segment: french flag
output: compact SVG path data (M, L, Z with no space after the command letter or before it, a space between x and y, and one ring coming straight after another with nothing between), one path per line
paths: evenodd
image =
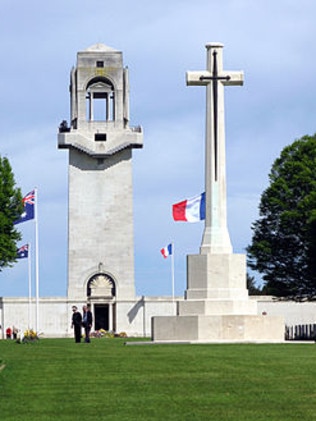
M160 251L164 258L167 258L168 256L173 254L172 246L171 242L170 244L160 250Z
M205 201L205 192L200 195L177 203L172 206L173 219L176 221L197 222L205 219L205 208L206 210Z

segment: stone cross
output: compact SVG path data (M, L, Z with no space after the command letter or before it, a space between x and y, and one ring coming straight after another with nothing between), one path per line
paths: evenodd
M225 133L224 108L224 86L231 85L243 85L243 72L239 71L224 71L223 66L222 51L223 45L219 43L206 43L207 55L207 70L203 71L191 71L187 72L186 81L188 86L206 86L206 126L205 173L206 212L204 233L200 250L201 254L211 253L218 254L228 254L232 253L232 247L227 226L226 183Z

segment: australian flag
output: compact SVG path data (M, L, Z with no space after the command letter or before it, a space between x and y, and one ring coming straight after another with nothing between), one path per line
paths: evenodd
M17 251L17 256L18 260L20 258L28 258L28 254L29 248L28 244L21 246Z
M20 218L15 221L14 224L16 224L24 222L29 220L34 219L34 214L35 214L34 210L35 204L35 190L34 190L30 192L22 199L24 207L23 213L21 214Z

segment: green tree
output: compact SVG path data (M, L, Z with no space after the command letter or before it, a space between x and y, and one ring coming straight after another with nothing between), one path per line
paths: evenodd
M254 277L249 275L249 273L247 273L247 287L249 295L262 295L263 293L262 289L259 288L256 284L255 278Z
M252 226L253 233L252 242L247 248L248 264L250 268L263 274L264 288L265 292L276 296L295 297L305 296L310 297L316 295L316 135L312 136L305 136L283 149L279 158L275 160L269 175L270 185L262 194L259 209L259 218Z
M23 211L22 195L20 189L16 187L13 173L8 158L0 158L0 271L5 267L12 266L16 260L17 252L17 243L21 238L21 234L15 227L14 223L19 217Z

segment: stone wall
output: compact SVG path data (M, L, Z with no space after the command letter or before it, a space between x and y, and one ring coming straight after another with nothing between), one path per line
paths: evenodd
M276 316L282 315L285 319L285 325L290 326L305 324L312 324L316 323L316 302L304 302L284 301L274 298L270 296L258 296L256 297L249 297L257 300L258 310L258 314L266 313L267 315Z
M135 301L116 301L116 319L115 317L116 332L124 332L129 336L150 337L151 333L151 318L155 315L174 315L176 311L176 303L169 297L136 297ZM80 311L85 302L79 300L75 301L70 301L65 298L56 297L40 298L39 303L39 333L44 337L73 337L73 330L71 329L72 305L76 305ZM31 326L29 326L29 303L28 298L0 298L0 323L2 328L0 331L0 338L5 338L5 328L15 326L23 332L29 328L35 329L36 323L36 304L33 298L31 308Z
M172 316L176 314L179 301L184 299L178 296L173 303L171 297L136 297L136 301L118 301L116 304L116 332L126 332L128 336L145 337L151 337L151 325L153 316ZM73 332L71 328L71 307L74 303L80 310L85 302L79 301L70 301L65 298L55 297L48 298L40 298L39 305L39 332L45 337L73 337ZM258 315L266 314L270 316L284 316L286 326L292 326L310 324L316 323L316 302L305 302L281 301L268 296L250 297L258 301ZM29 305L28 298L0 298L0 323L2 327L0 334L0 338L5 338L5 329L9 326L15 326L23 331L28 328L29 312ZM35 301L33 298L31 309L32 328L34 328L36 321L36 308Z

